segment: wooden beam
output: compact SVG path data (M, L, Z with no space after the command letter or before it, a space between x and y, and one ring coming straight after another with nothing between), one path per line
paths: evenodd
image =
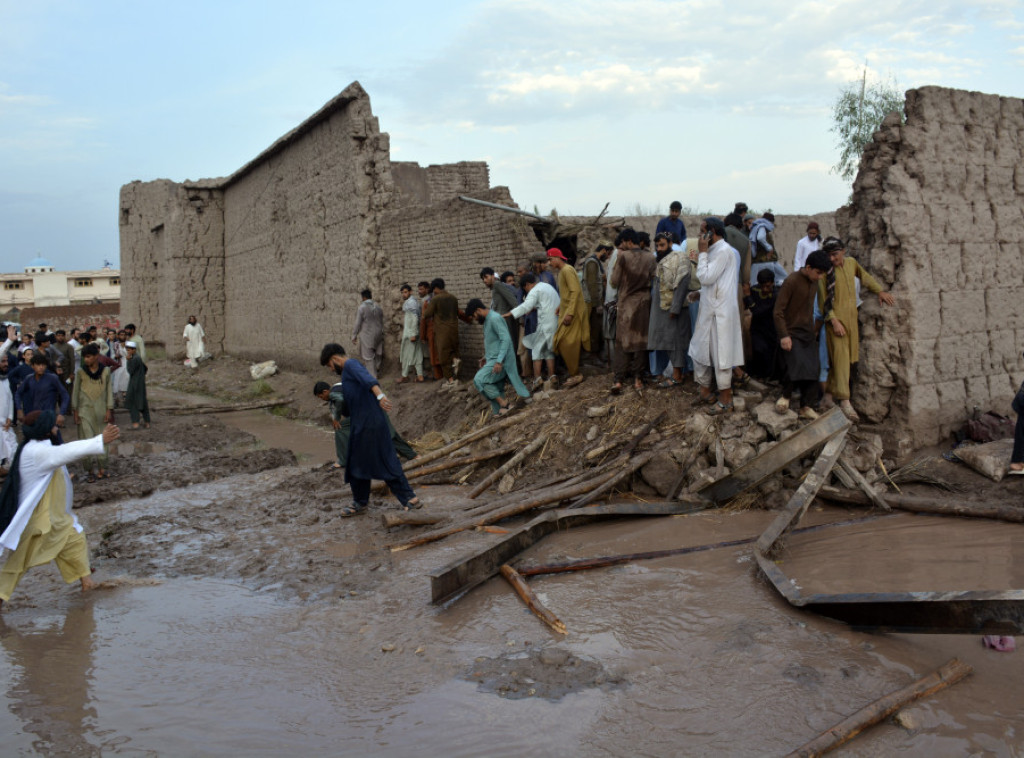
M774 474L793 461L798 460L851 426L849 421L837 406L784 440L778 443L726 476L699 489L697 493L719 504L723 503L750 488L755 486Z
M973 672L970 666L954 658L930 674L903 688L890 693L874 701L789 754L786 758L810 758L822 755L848 742L867 728L880 722L910 703L939 691L960 681Z

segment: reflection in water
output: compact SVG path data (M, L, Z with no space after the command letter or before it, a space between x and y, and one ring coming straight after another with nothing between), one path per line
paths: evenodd
M41 754L63 756L91 756L100 754L100 749L89 742L88 737L96 717L89 695L95 625L92 604L86 603L67 610L65 616L38 620L36 628L23 630L0 621L0 642L11 664L11 673L8 689L11 712L22 720L23 729L37 735L32 747Z

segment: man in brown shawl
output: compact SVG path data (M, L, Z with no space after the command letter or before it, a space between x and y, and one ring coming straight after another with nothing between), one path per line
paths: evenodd
M445 290L445 282L443 278L436 278L430 283L433 296L423 309L423 318L433 318L434 341L445 381L444 388L451 389L457 385L457 374L460 361L459 352L459 319L463 317L459 311L457 298Z
M654 255L639 248L635 231L627 227L617 236L615 244L619 254L609 282L618 291L614 366L615 380L612 390L612 394L619 394L625 381L632 377L636 391L642 391L644 368L647 362L647 346L651 301L651 281L656 272L657 264Z

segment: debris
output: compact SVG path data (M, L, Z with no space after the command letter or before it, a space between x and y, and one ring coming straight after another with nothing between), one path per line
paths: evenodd
M787 410L781 414L776 411L774 402L767 400L753 408L753 415L758 424L765 428L771 437L779 439L782 432L798 425L799 417L793 410Z
M403 470L409 472L435 460L446 456L472 442L490 435L515 423L525 420L528 416L514 413L506 418L496 421L460 438L452 443L419 456L403 465ZM529 417L535 421L536 417Z
M511 454L519 448L516 444L499 449L487 451L476 455L458 457L429 466L418 468L407 474L407 480L413 480L431 474L472 463L478 463ZM413 463L419 459L413 459Z
M567 634L567 628L563 622L542 604L525 580L516 570L507 564L500 566L500 573L509 583L531 611L554 631L561 634Z
M891 508L872 487L865 479L858 468L844 457L842 457L837 461L840 467L853 481L870 500L874 505L882 510L887 511Z
M499 479L546 443L548 437L547 433L542 433L524 447L504 464L478 483L468 495L468 499L474 499L488 488L491 484ZM518 445L508 449L510 452L518 447Z
M606 519L634 516L666 516L697 512L708 507L701 503L619 503L594 506L579 510L559 509L543 514L494 543L478 549L468 556L430 573L432 602L438 604L450 601L497 574L499 567L527 548L554 532Z
M382 515L382 525L387 529L405 525L430 525L442 522L444 518L426 513L416 512L411 511L409 512L387 512Z
M603 406L594 406L587 409L586 414L588 418L600 418L606 416L610 413L613 406L611 405L607 405Z
M253 380L258 380L267 378L276 374L278 370L276 362L272 360L266 361L254 364L250 368L250 375Z
M996 482L1000 482L1006 474L1013 450L1013 439L1004 439L988 443L972 446L964 446L955 450L956 457L976 471Z
M869 727L882 721L909 703L932 694L960 681L972 672L971 667L954 658L935 671L908 686L884 696L866 706L791 753L787 758L808 758L812 756L819 756L844 744Z
M944 500L901 494L887 493L879 496L889 507L910 512L952 516L995 519L1015 523L1024 523L1024 507L1016 503L972 503L950 499ZM819 493L819 497L836 502L863 505L873 504L862 492L828 486L824 486Z

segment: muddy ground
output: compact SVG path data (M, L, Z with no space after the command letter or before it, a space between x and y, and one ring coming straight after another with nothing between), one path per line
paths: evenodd
M282 373L265 381L271 392L296 398L286 411L174 416L156 412L152 429L126 433L111 458L112 479L88 484L77 468L75 502L90 539L97 576L109 588L83 597L63 585L52 566L30 571L0 618L0 664L7 663L1 724L13 751L68 755L137 752L159 755L421 754L422 749L453 755L782 754L871 700L958 655L977 669L972 679L906 710L902 724L878 727L851 744L847 754L1016 754L1022 746L1021 655L985 651L976 637L867 634L789 607L756 573L746 547L530 581L569 628L568 636L556 635L530 614L500 579L490 581L447 609L430 606L426 573L499 536L474 530L410 551L393 553L386 546L430 527L384 529L380 516L398 505L384 493L375 493L368 515L343 520L338 511L349 501L341 474L329 462L333 445L323 407L310 393L322 370L307 374ZM513 490L589 464L598 472L603 459L585 460L603 441L626 438L662 411L668 417L640 446L660 453L617 497L654 500L694 438L695 387L608 398L606 376L596 375L574 390L539 398L517 422L471 446L467 453L519 444L546 430L552 438L539 457L505 484ZM798 483L807 460L722 512L585 527L549 537L526 556L540 561L693 545L759 534ZM487 420L483 402L470 391L442 392L433 384L397 386L385 378L397 428L426 452ZM151 371L152 406L223 403L273 395L249 379L245 363L219 358L194 374L172 362L156 361ZM902 540L936 528L955 535L957 520L908 515L856 544L862 562L898 574ZM958 488L960 500L1024 502L1024 481L994 483L931 454L919 470ZM722 425L724 469L773 440L747 413ZM467 486L414 484L432 514L453 519L480 501L467 500ZM808 522L842 521L865 511L815 506ZM710 450L698 460L690 481L712 474L719 461ZM903 491L941 495L932 485L910 482ZM494 466L483 463L467 475L475 483ZM1016 538L1000 540L1014 566ZM1021 526L993 522L986 528L1022 531ZM986 567L999 571L1000 559L986 554ZM748 406L775 398L747 394ZM870 449L870 430L861 430L863 448Z

